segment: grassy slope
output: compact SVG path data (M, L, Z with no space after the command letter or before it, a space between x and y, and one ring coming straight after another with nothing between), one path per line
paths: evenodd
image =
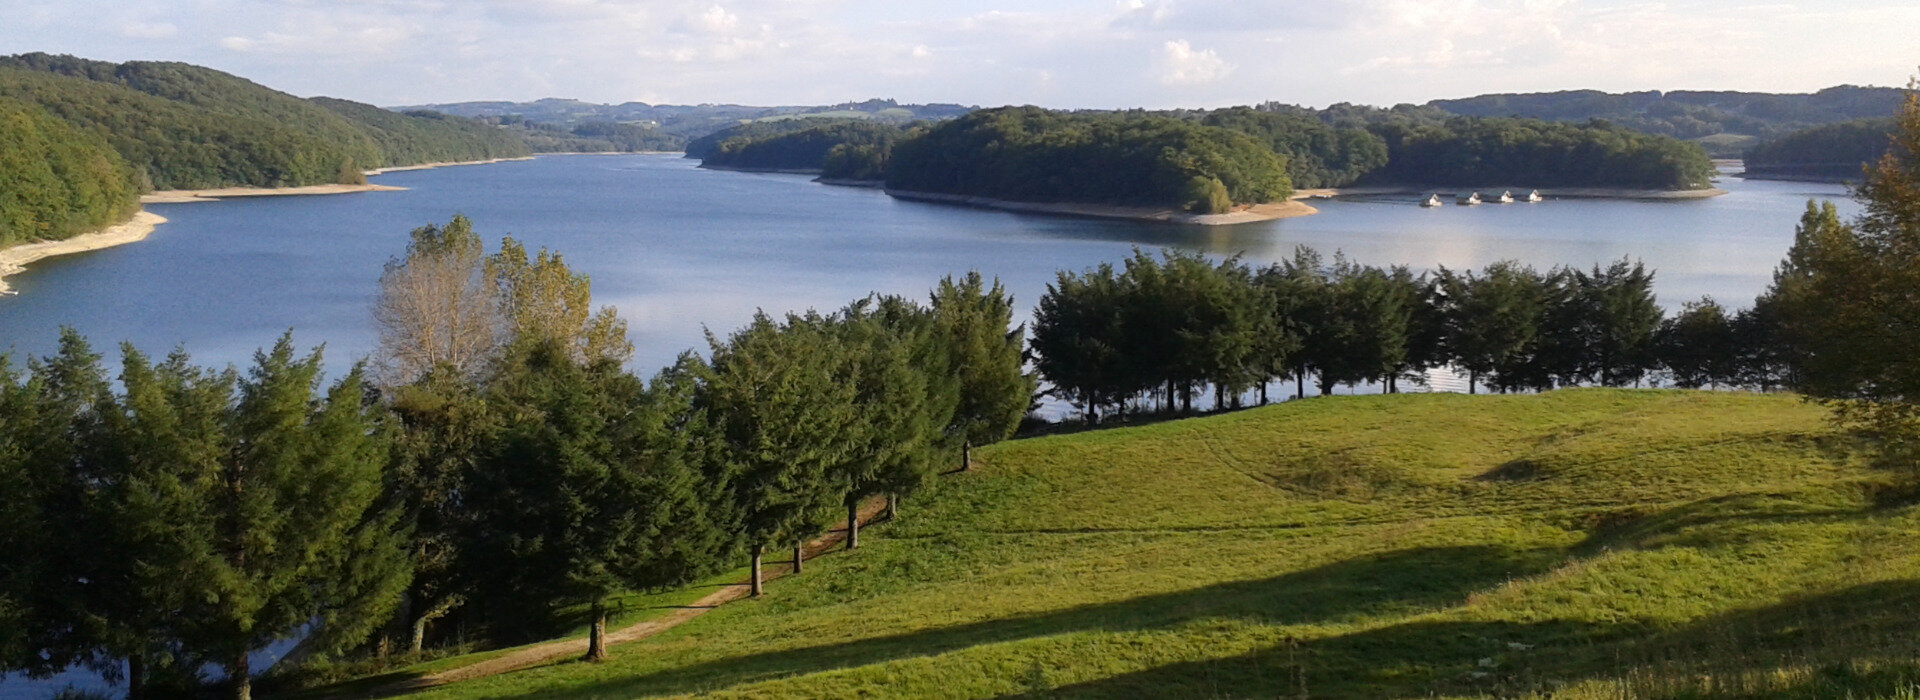
M1816 697L1842 686L1876 691L1911 679L1920 636L1909 622L1920 596L1920 519L1827 423L1823 411L1791 397L1687 392L1580 390L1533 396L1408 395L1317 399L1211 418L1006 443L980 452L986 468L941 479L936 492L909 503L901 522L877 528L857 554L824 557L802 577L778 582L765 600L732 604L651 640L621 647L605 665L569 663L451 686L434 694L455 697L621 697L702 692L751 697L898 695L992 697L1041 690L1080 696L1453 696L1560 691L1556 697L1662 695L1711 689L1718 694L1788 690Z

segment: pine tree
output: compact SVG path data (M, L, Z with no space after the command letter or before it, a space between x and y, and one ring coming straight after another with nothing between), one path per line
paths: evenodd
M217 489L187 532L202 540L190 546L214 553L186 586L190 604L181 613L182 646L223 663L237 698L251 697L249 652L308 629L305 646L323 654L358 643L391 611L408 579L405 539L396 533L397 515L378 504L388 455L387 434L358 367L319 396L320 351L301 359L294 357L290 336L283 336L271 351L258 353L226 420L225 444L215 473L205 476Z
M700 404L709 413L732 478L732 508L752 561L751 590L757 597L762 591L761 562L768 547L790 543L798 553L801 544L825 525L822 513L832 513L841 503L847 487L832 478L853 450L852 438L859 420L854 382L849 381L850 354L818 318L790 317L780 325L761 313L725 341L709 337L712 359Z
M1012 325L1013 300L997 279L989 285L977 271L958 279L945 277L931 294L931 307L951 351L952 371L960 380L960 403L950 430L962 436L967 445L984 445L1011 437L1028 411L1038 383L1025 369L1025 327Z

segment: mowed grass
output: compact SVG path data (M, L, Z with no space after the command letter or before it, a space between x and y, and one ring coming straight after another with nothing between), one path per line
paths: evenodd
M1920 525L1904 475L1875 470L1866 446L1835 429L1823 409L1790 396L1668 391L1578 390L1521 396L1398 395L1313 399L1214 417L1003 443L977 452L981 469L941 477L931 492L906 503L899 521L871 528L857 552L822 557L801 576L774 582L766 598L727 605L658 637L614 648L608 663L565 663L447 686L432 696L610 698L704 694L728 697L997 697L1030 694L1093 697L1615 697L1880 696L1908 692L1920 674Z

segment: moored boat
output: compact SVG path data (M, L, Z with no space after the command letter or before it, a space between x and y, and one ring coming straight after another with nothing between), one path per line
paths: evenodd
M1510 191L1505 191L1498 197L1497 202L1501 204L1509 204L1514 203L1515 199Z
M1433 194L1421 202L1419 206L1426 207L1439 207L1444 204L1438 194Z
M1543 201L1543 197L1538 190L1532 190L1526 197L1524 201L1530 203L1535 203Z
M1482 203L1482 199L1477 191L1467 196L1457 199L1457 204L1464 206L1478 205Z

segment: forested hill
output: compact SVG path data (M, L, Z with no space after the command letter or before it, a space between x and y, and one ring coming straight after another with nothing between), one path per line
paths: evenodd
M895 142L907 134L902 128L889 124L849 120L835 120L767 138L735 136L720 141L703 159L704 166L752 170L784 170L821 172L830 177L850 179L878 179L883 175L887 156ZM836 164L834 173L825 173L830 160ZM796 120L805 123L816 120Z
M1813 126L1860 119L1883 117L1896 111L1903 91L1894 88L1837 86L1810 93L1764 93L1721 91L1690 91L1611 93L1589 90L1518 94L1493 94L1428 102L1428 106L1461 116L1518 117L1567 122L1586 122L1598 118L1638 131L1696 141L1716 156L1735 157L1758 141Z
M56 118L34 105L0 96L0 248L36 240L63 239L119 221L137 210L138 187L133 171L105 141Z
M895 124L957 117L978 108L956 104L903 104L891 99L876 99L827 105L799 106L760 106L729 104L673 105L632 102L620 104L599 104L570 99L545 99L529 102L471 102L423 105L399 109L421 109L558 131L569 131L588 123L617 123L651 128L666 139L678 139L674 148L720 130L747 123L772 122L801 117L813 119L853 119Z
M360 181L363 169L433 162L520 156L529 152L523 141L490 125L445 115L399 114L344 100L310 100L279 92L222 72L181 63L135 62L119 64L43 54L0 57L0 95L31 104L111 145L134 170L142 186L156 189L197 188L242 185L272 187Z
M940 124L894 145L884 181L889 189L982 197L1011 201L1096 203L1140 207L1172 207L1196 213L1220 213L1237 206L1286 199L1292 190L1284 159L1246 133L1172 118L1060 113L1029 106L981 110Z
M1824 181L1856 181L1861 178L1863 165L1880 159L1892 145L1891 138L1895 125L1892 118L1858 120L1809 128L1764 142L1747 151L1744 158L1747 176L1756 178Z

